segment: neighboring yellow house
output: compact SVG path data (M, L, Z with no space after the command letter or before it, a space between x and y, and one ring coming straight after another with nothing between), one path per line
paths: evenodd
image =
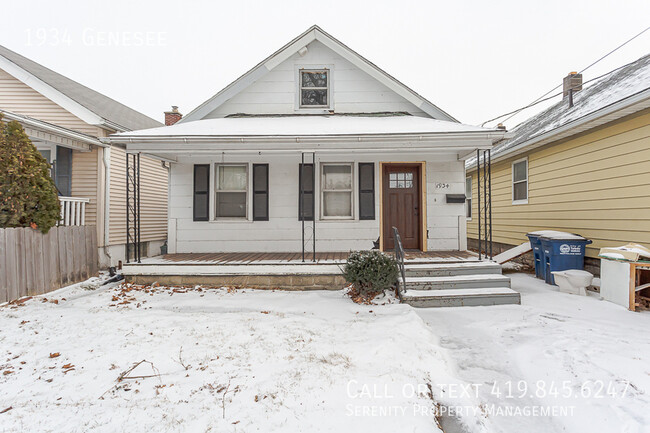
M564 81L564 96L562 101L519 125L510 133L511 137L495 145L492 151L492 238L495 253L527 241L526 233L537 230L550 229L576 233L594 241L587 248L586 269L599 273L599 248L634 242L650 246L650 54L632 63L624 66L582 89L582 76L572 73ZM468 214L467 229L469 247L477 247L477 175L475 159L467 162L467 180Z
M110 145L106 139L112 133L162 126L162 124L128 107L53 71L0 45L0 112L5 122L15 120L22 124L31 140L44 157L49 160L62 207L61 225L94 225L97 230L98 257L102 267L115 266L126 257L126 152L124 146ZM143 256L160 254L160 247L167 239L167 188L168 170L161 161L142 157L141 162L141 249Z

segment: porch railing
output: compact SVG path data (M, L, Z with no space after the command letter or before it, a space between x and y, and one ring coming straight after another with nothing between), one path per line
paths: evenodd
M397 289L398 296L401 300L402 293L406 292L405 270L404 261L405 257L405 253L397 227L392 227L393 232L394 236L394 242L395 258L398 264L400 274L402 283L398 282L398 291Z
M59 199L61 207L61 212L59 226L81 226L85 225L85 215L86 205L90 200L87 198L69 197L59 196Z

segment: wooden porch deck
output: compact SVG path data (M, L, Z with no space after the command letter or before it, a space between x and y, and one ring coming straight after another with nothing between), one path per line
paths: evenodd
M191 264L230 265L253 264L302 264L302 253L279 253L240 252L238 253L177 253L143 259L142 264ZM479 260L475 254L467 251L406 251L406 260L415 262L446 261L468 261ZM317 252L315 263L320 264L345 263L349 252ZM314 264L311 253L305 253L304 264Z

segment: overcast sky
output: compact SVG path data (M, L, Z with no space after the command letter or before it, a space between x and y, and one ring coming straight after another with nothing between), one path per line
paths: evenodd
M314 23L464 123L476 124L529 103L558 84L569 71L580 70L650 25L650 0L530 1L410 1L406 0L342 1L220 1L164 0L146 1L122 0L100 1L4 0L0 12L0 44L159 120L172 104L187 113ZM649 31L585 73L586 80L650 53ZM535 112L529 111L507 122L509 129Z

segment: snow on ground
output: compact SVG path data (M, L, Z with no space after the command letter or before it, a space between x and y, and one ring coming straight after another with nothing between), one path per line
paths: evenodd
M650 353L650 313L632 313L592 295L586 297L564 294L526 274L511 274L514 288L522 293L522 305L459 308L415 309L402 304L355 305L340 291L293 292L214 289L191 290L162 288L126 291L116 284L100 287L97 279L34 298L20 305L0 306L0 432L27 431L105 432L122 431L260 432L395 431L425 432L440 431L432 414L434 402L457 411L458 423L442 418L446 431L487 432L643 432L650 427Z
M340 291L293 292L215 289L186 291L166 288L124 291L116 283L95 289L96 283L77 285L31 299L20 306L0 306L0 372L0 417L0 431L131 432L166 431L211 432L314 432L318 431L427 432L438 431L427 384L431 384L436 401L446 403L449 397L437 385L459 383L447 374L449 362L435 335L409 305L355 305ZM491 431L482 424L490 422L479 414L464 416L463 421L475 431ZM466 396L454 401L477 408L474 398ZM146 359L131 372L132 365Z
M457 367L455 374L475 386L481 404L487 409L496 407L496 414L489 415L493 432L590 432L649 432L650 426L650 313L636 313L602 300L595 294L584 297L557 292L557 288L526 274L511 274L513 288L522 293L522 305L433 309L417 309L418 313L440 337L442 346L448 349ZM549 416L541 410L555 410L555 416Z

